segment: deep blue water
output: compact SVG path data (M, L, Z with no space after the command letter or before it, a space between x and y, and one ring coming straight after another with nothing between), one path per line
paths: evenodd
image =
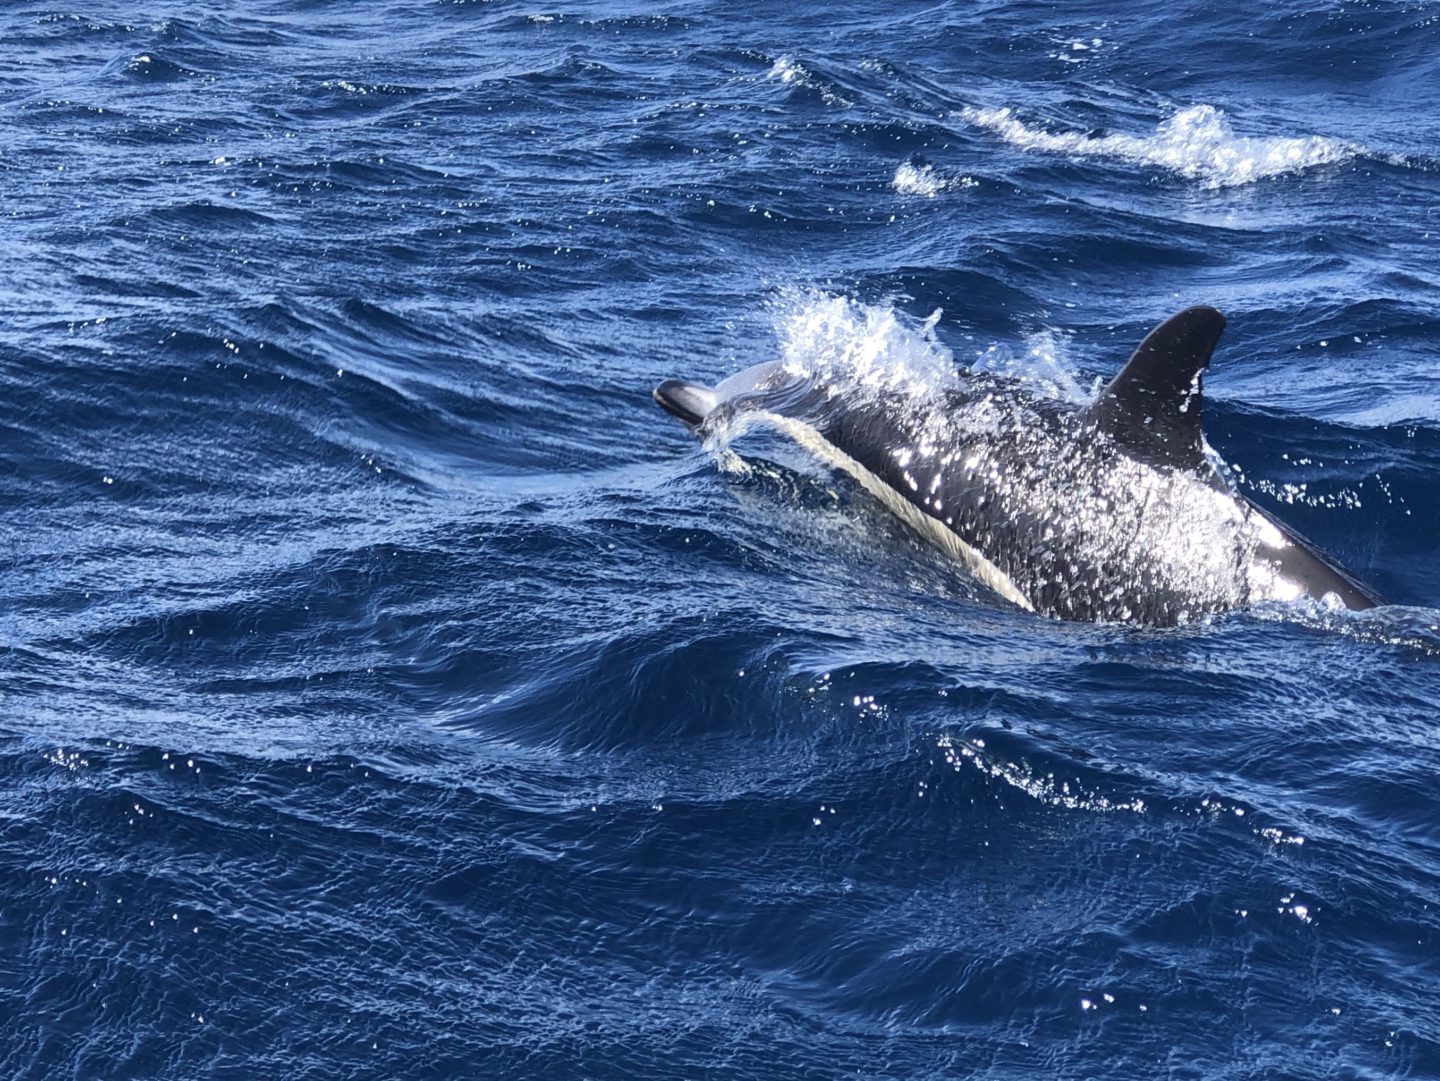
M1440 11L1433 2L793 4L211 1L134 6L96 0L79 8L17 1L0 8L0 1070L4 1078L1416 1078L1440 1076L1440 172ZM1195 302L1217 305L1231 320L1207 382L1209 437L1255 498L1397 602L1359 617L1279 607L1164 631L1050 622L993 601L858 490L771 438L736 441L749 469L725 469L648 399L662 377L713 379L781 352L853 351L883 367L920 351L1090 387L1161 317Z

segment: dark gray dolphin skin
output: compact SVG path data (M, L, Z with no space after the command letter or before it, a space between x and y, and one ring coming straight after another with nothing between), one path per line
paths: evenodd
M1166 626L1260 602L1308 598L1356 610L1383 604L1376 593L1234 490L1203 441L1201 377L1226 322L1217 309L1201 306L1183 310L1150 332L1118 375L1084 408L1036 393L1015 379L958 371L956 386L924 397L866 386L830 384L771 362L746 370L712 387L670 379L653 390L656 402L703 438L749 422L767 422L856 479L908 522L961 560L981 582L1020 607L1056 618Z

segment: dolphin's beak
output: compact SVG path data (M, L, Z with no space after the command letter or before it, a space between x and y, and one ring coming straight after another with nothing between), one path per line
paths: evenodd
M693 430L701 424L718 403L718 397L712 389L685 381L672 379L662 382L652 392L653 399L665 410Z

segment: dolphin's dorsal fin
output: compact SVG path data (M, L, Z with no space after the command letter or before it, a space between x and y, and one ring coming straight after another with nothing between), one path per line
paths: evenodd
M1205 462L1201 429L1201 377L1225 324L1225 318L1213 307L1195 306L1173 315L1149 333L1117 376L1104 389L1086 411L1086 416L1124 449L1149 462L1183 468L1200 468Z

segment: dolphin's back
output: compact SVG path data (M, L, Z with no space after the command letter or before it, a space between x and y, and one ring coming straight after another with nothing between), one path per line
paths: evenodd
M1082 407L1035 394L1017 381L979 373L960 373L946 391L798 376L776 362L748 369L711 388L672 379L656 388L655 399L700 435L722 428L739 413L768 419L833 465L847 470L912 524L961 558L982 582L1018 605L1060 618L1168 625L1262 601L1332 600L1358 610L1381 603L1377 596L1318 550L1239 495L1215 467L1201 432L1201 376L1225 321L1213 308L1188 308L1156 328L1094 402Z
M879 402L833 412L821 429L824 436L918 509L984 555L1038 611L1057 618L1170 624L1249 602L1243 569L1253 543L1245 529L1245 512L1204 476L1183 475L1128 461L1110 443L1085 431L1078 411L1021 395L1000 402L990 397L955 400L941 416L914 417L902 403Z

